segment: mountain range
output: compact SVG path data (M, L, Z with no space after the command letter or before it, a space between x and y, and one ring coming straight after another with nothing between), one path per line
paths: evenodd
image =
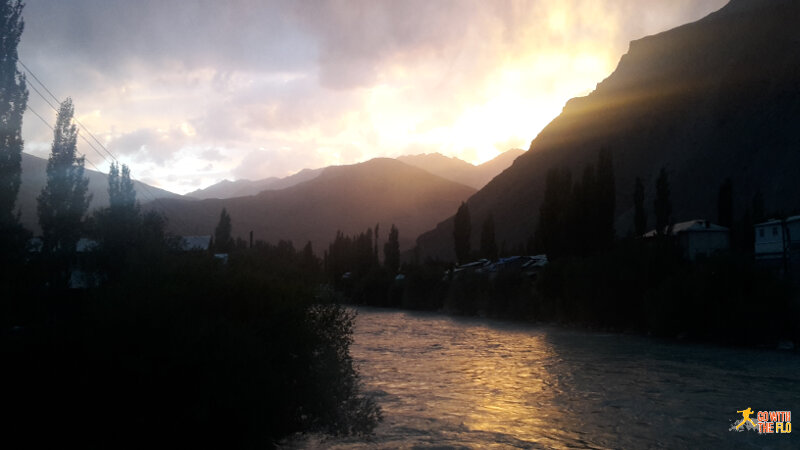
M304 169L297 173L283 178L277 177L273 177L257 180L248 180L244 179L233 181L227 179L206 188L195 190L185 195L188 197L203 199L210 199L214 198L221 199L253 195L266 190L277 190L286 188L316 178L325 168L317 169Z
M279 190L267 190L255 195L223 199L192 200L188 199L164 199L147 207L162 210L167 217L170 230L181 235L212 235L224 207L230 215L234 236L246 239L252 230L255 239L274 243L280 240L291 240L298 247L310 241L319 255L335 237L338 231L354 235L378 224L385 234L393 223L398 227L400 246L403 251L412 248L418 235L433 226L475 192L474 188L456 183L394 159L377 158L360 164L328 167L313 179Z
M650 226L654 221L652 213L656 178L663 167L670 177L673 222L697 218L716 219L718 189L727 177L733 181L735 217L740 217L759 191L763 196L767 212L790 211L800 208L800 132L800 26L800 2L791 0L733 0L720 10L698 21L632 42L615 71L587 96L568 101L563 110L532 142L529 150L468 200L473 226L473 247L477 246L480 232L476 227L492 212L498 242L513 246L526 242L535 231L544 192L546 173L552 168L569 168L576 180L587 164L595 163L600 148L612 150L616 182L616 233L627 234L633 227L633 193L635 177L643 178ZM453 259L452 216L418 238L419 255Z
M525 152L518 149L511 149L502 153L493 159L477 166L457 158L449 157L436 153L401 156L396 159L402 162L420 168L443 178L478 189L486 185L491 179L510 166L515 159ZM201 199L222 199L253 195L266 190L275 190L284 189L312 179L320 175L325 168L318 169L306 169L285 178L271 177L258 180L248 180L244 179L234 181L224 180L211 186L188 193L186 196Z
M401 156L396 159L402 162L420 168L440 177L478 189L482 188L493 178L509 167L515 159L525 153L522 149L511 149L502 153L493 159L477 166L454 157L449 157L436 153Z

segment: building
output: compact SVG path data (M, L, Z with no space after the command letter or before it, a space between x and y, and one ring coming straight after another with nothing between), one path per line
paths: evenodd
M754 225L755 240L754 251L756 260L765 262L791 260L800 258L800 216L794 216L784 219L773 219Z
M726 251L730 249L730 231L729 229L702 219L696 219L689 221L683 222L672 225L668 230L669 234L675 238L682 249L686 258L690 260L695 260L699 257L708 256L714 253L722 251ZM656 237L656 230L651 230L642 237Z

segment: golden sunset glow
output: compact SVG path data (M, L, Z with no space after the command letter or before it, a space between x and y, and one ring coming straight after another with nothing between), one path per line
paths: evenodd
M181 5L136 7L136 11L115 15L116 31L92 37L102 44L90 58L76 52L81 46L63 46L80 36L72 35L75 28L93 36L102 18L82 17L82 22L62 25L44 21L36 6L30 5L20 55L59 97L73 96L77 116L117 157L131 165L134 174L156 185L182 193L226 179L255 179L292 174L302 169L361 162L375 157L437 152L478 165L511 148L527 149L538 133L559 114L569 98L588 94L613 71L630 41L697 18L721 6L725 0L703 2L662 0L605 2L586 0L560 1L464 4L439 2L416 5L387 2L368 2L348 5L322 1L309 11L290 4L266 4L259 8L218 5L192 14L199 23L149 29L146 22L159 23L162 17L185 15ZM29 153L46 157L50 132L39 120L26 117L24 132ZM99 168L109 164L89 149L79 148ZM221 29L214 37L197 35L196 28ZM45 112L49 107L32 94L31 106ZM228 18L224 25L215 21L220 15ZM72 64L52 64L73 57ZM47 54L52 47L62 49L56 54ZM134 15L146 21L128 21Z

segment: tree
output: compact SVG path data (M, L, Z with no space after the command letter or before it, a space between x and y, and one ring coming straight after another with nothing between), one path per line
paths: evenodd
M733 190L731 178L726 178L719 189L717 206L718 208L718 215L717 219L719 224L724 227L731 228L733 224Z
M454 239L454 246L456 255L458 262L462 264L468 261L470 257L470 245L471 225L469 209L466 203L462 202L458 209L454 219L454 229L453 233Z
M99 240L100 246L98 257L100 263L110 277L115 277L125 269L129 255L139 243L138 237L141 220L139 207L136 201L136 194L133 183L130 178L130 171L126 165L122 165L122 173L120 174L119 165L112 163L109 171L108 178L109 207L96 210L93 216L94 236Z
M545 191L543 200L539 210L539 217L534 240L536 252L546 253L550 259L554 259L566 253L566 249L570 238L567 230L570 212L574 210L573 203L574 196L571 171L567 168L561 169L553 168L547 171L545 183Z
M21 167L21 156L23 145L21 134L23 115L27 105L28 94L25 76L17 68L17 47L24 28L24 22L21 14L24 5L20 1L0 0L0 253L2 260L10 262L16 256L21 256L27 234L19 222L19 214L15 213L14 209L20 185Z
M596 239L593 246L598 250L606 250L612 247L615 237L615 229L614 225L616 201L615 178L613 166L613 156L611 150L604 148L599 151L595 182L595 200L597 203L595 210L597 215L596 224L597 228Z
M395 273L398 271L400 263L399 236L399 232L396 226L392 224L387 241L384 245L384 265L391 273Z
M671 223L672 206L670 198L670 186L667 172L665 168L661 168L656 183L656 196L654 202L654 210L656 217L656 231L659 236L667 233L667 228Z
M642 179L636 176L634 194L634 224L636 236L641 236L646 233L647 219L646 211L644 207L644 198L645 200L644 185Z
M219 221L217 226L216 226L214 235L215 251L219 253L228 253L232 251L234 247L234 241L232 237L232 231L231 218L224 207L221 212Z
M481 244L480 248L481 256L492 261L497 260L498 252L495 236L495 230L493 216L490 212L483 224L481 232Z
M77 157L77 130L72 121L74 110L71 98L67 98L60 106L54 131L54 138L47 166L47 182L38 198L37 210L42 231L42 253L58 260L56 263L61 272L58 276L68 276L68 270L76 251L76 245L82 232L84 217L92 196L87 194L89 179L84 177L84 156ZM62 277L59 281L67 282Z

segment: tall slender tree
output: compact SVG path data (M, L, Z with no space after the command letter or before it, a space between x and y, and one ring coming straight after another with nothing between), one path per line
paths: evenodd
M389 272L395 273L398 271L400 263L399 236L399 232L396 226L392 224L388 237L388 241L384 245L384 265Z
M108 176L109 206L95 211L93 215L93 236L98 239L100 246L97 256L98 261L111 279L122 273L127 266L129 257L139 243L139 235L141 231L141 217L139 207L136 201L136 194L133 183L130 178L130 171L126 165L122 165L122 174L118 164L112 162Z
M468 205L464 202L462 202L458 209L454 219L454 229L453 234L455 251L458 262L462 264L468 261L470 256L471 220Z
M570 237L568 231L570 211L573 211L573 187L571 171L567 168L553 168L547 171L545 183L545 191L543 200L539 210L539 217L534 240L536 251L546 253L552 260L565 254Z
M670 196L670 187L668 175L665 168L661 168L659 175L656 181L656 196L654 202L654 210L656 218L656 230L657 234L662 235L668 233L668 228L671 223L672 207Z
M481 232L480 251L482 257L493 261L497 259L498 255L498 250L496 242L494 221L493 216L490 212L483 224Z
M221 212L219 222L215 229L214 238L214 251L221 253L227 253L232 251L234 247L234 240L232 237L232 227L230 215L227 213L226 208L223 208Z
M615 217L616 199L615 178L613 164L613 156L611 150L607 148L602 148L599 153L596 174L596 200L597 204L595 209L597 216L597 238L595 244L596 250L606 250L612 247L615 237Z
M49 255L60 273L54 274L57 282L66 282L75 255L77 243L83 230L84 218L91 200L91 195L87 194L89 180L84 175L84 156L77 157L77 130L73 122L74 107L71 99L67 98L60 106L54 131L54 138L47 166L47 182L39 196L37 205L39 220L42 231L42 250L45 255Z
M646 210L644 206L645 195L643 182L640 177L636 177L635 182L634 194L633 198L634 202L634 224L636 236L641 236L646 232L647 220Z
M717 220L720 225L729 228L731 228L733 224L733 187L731 178L726 178L723 182L719 189L717 206L718 210Z
M22 254L26 234L19 222L19 214L14 211L16 201L20 186L21 166L21 155L23 147L23 140L21 134L23 115L27 105L28 94L25 75L18 70L17 65L18 54L17 47L25 25L22 16L23 3L18 0L0 0L0 256L0 260L9 262Z

